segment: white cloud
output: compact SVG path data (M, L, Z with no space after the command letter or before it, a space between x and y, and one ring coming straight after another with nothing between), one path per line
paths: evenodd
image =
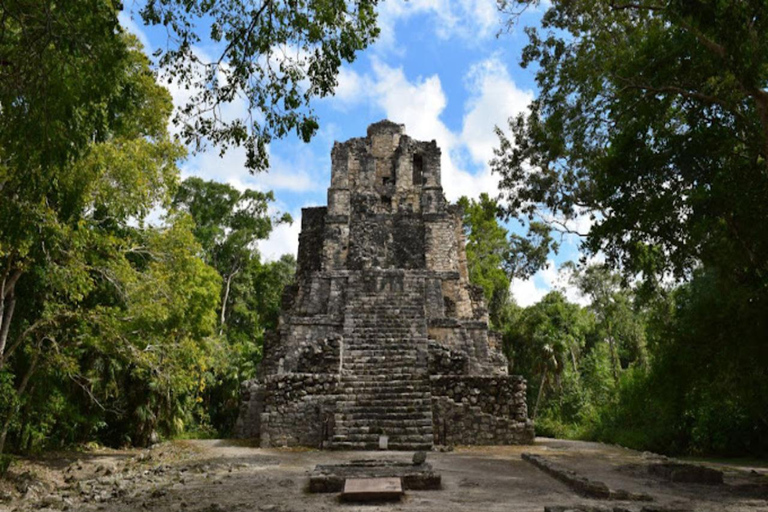
M333 96L328 99L332 101L334 107L344 110L348 107L358 103L365 98L367 83L366 79L347 66L342 66L337 77L338 83Z
M519 89L510 75L506 66L495 56L471 66L466 78L466 83L471 95L466 105L461 136L462 142L467 146L474 161L485 165L493 156L493 150L498 144L498 140L493 130L494 126L505 127L510 116L515 116L524 111L533 99L532 91Z
M549 292L555 290L561 291L569 302L585 306L589 305L589 299L582 294L570 281L572 270L562 268L558 269L553 260L549 259L546 267L527 280L513 279L510 288L512 294L517 304L523 307L527 307L537 303Z
M301 224L301 208L291 213L293 220L293 224L281 224L274 228L267 240L259 241L257 245L263 261L273 261L278 259L285 254L291 254L297 257ZM279 209L280 204L270 209L270 214L274 215Z
M429 27L434 35L441 39L459 38L470 44L474 44L493 35L500 26L500 19L495 0L389 0L380 4L378 21L381 33L373 49L380 52L403 53L405 49L399 45L395 37L397 24L419 15L430 17L430 23L423 23L422 26Z
M132 15L125 11L121 11L118 15L118 19L121 26L127 31L135 35L144 47L144 51L148 54L152 54L152 46L150 43L148 38L142 29L134 20Z
M297 255L298 251L298 239L300 231L300 224L301 220L300 215L295 217L293 224L282 224L276 227L272 232L269 238L258 243L258 248L264 261L273 261L279 259L282 255L287 254Z
M448 104L448 99L443 89L440 77L436 75L409 80L402 68L389 66L377 58L372 58L372 74L361 75L349 69L344 70L340 79L341 93L331 100L332 104L343 110L354 104L366 102L382 111L387 118L395 122L405 124L407 134L418 140L435 140L442 151L442 183L447 198L452 201L463 195L476 197L483 191L495 196L498 191L498 178L491 174L488 164L497 141L493 128L497 125L504 125L507 119L525 109L533 96L531 92L519 89L503 63L496 56L473 65L467 73L465 82L469 93L464 110L463 126L460 132L454 132L440 119Z
M297 192L307 192L324 188L324 185L320 185L310 172L316 159L309 149L303 144L299 143L291 160L287 160L276 155L270 155L270 172L251 174L245 166L246 158L245 148L240 147L232 148L220 157L218 150L212 149L201 152L193 157L182 166L182 179L191 176L196 176L206 179L227 183L241 190L248 188L263 191L271 190Z

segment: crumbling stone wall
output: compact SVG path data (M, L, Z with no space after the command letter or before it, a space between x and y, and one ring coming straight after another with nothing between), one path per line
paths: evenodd
M501 376L497 377L442 375L430 377L433 406L433 422L436 442L443 445L506 444L524 444L533 443L534 431L532 422L527 419L527 410L525 398L526 381L518 376Z
M333 426L333 415L335 408L338 380L335 375L307 374L288 374L272 376L265 379L264 408L260 418L261 447L284 446L298 446L321 447L328 438Z
M259 438L261 430L261 416L264 406L264 387L257 378L252 380L244 381L241 385L241 403L238 418L234 429L237 437L248 438Z
M318 373L329 374L340 373L340 353L342 341L342 337L335 333L330 336L305 342L299 345L297 353L296 373Z
M469 364L469 359L467 355L461 352L451 350L444 346L434 342L430 342L428 346L428 367L430 375L463 375L467 373Z

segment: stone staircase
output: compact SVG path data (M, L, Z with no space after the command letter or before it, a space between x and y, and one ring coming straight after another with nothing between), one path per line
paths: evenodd
M424 308L423 285L402 280L382 290L359 290L347 303L345 315L343 362L340 391L344 398L338 402L331 447L338 449L379 449L379 436L388 435L388 449L399 450L431 449L433 442L431 396L427 368L427 326Z

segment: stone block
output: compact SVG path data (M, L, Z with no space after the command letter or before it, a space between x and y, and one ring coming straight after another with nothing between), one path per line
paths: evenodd
M388 501L399 501L403 494L403 490L400 478L362 478L358 479L346 479L341 496L341 500L349 502Z

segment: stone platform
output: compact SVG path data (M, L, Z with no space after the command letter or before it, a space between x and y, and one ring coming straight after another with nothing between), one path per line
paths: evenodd
M400 478L403 490L437 490L441 488L441 475L435 472L429 463L416 464L386 460L363 459L365 460L354 460L348 463L316 466L310 477L309 490L314 493L320 493L343 492L345 480L352 479L383 478Z

